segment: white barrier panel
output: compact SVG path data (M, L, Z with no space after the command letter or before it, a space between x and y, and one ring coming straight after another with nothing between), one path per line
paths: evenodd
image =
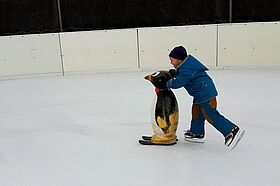
M64 66L65 73L70 72L85 71L108 70L123 70L127 69L129 70L134 69L135 71L138 67L137 46L136 33L136 29L125 29L121 30L113 30L93 31L83 32L61 33L61 41L63 58Z
M217 30L217 26L213 25L209 25L207 26L190 26L174 27L152 28L147 28L139 29L139 55L141 67L142 69L151 68L170 68L171 66L168 56L169 53L172 48L179 45L183 45L187 50L191 54L197 58L203 63L207 66L216 66L216 46Z
M0 37L0 76L30 75L32 74L55 73L62 73L62 66L60 56L59 44L58 39L58 34L41 34L37 35L24 35L6 36Z
M219 66L250 67L263 67L261 66L269 67L280 66L280 23L253 23L239 24L219 25L218 50L218 56Z
M105 70L127 70L148 69L167 69L171 67L168 57L170 50L177 45L182 45L186 47L188 51L209 67L217 66L222 67L247 67L251 68L258 67L280 67L280 22L266 23L250 23L218 25L204 25L173 27L109 30L53 34L26 35L4 36L0 37L0 77L19 76L25 75L62 73L63 69L61 59L60 46L62 50L64 69L66 73Z

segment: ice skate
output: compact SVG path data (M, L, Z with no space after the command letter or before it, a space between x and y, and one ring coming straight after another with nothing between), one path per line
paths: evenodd
M241 129L237 126L230 132L230 134L225 137L225 145L229 147L231 150L235 148L242 138L245 132L245 130Z
M185 141L197 143L202 143L206 142L204 140L204 135L194 134L191 132L189 131L191 130L185 130L184 137Z

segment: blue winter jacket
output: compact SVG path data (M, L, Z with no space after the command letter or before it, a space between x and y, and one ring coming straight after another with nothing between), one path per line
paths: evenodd
M172 79L169 80L166 84L167 88L177 89L178 88L184 87L190 95L194 97L193 102L193 103L197 104L205 102L218 95L218 93L216 89L213 81L210 77L210 76L205 72L209 70L195 58L191 55L187 55L189 56L177 67L177 76Z

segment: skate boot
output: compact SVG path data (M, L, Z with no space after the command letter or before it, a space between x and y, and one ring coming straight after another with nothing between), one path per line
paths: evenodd
M225 137L225 145L229 147L231 150L234 149L239 142L243 136L245 132L245 130L241 129L237 126L235 127L234 127L230 133L230 134Z
M194 134L191 132L189 131L191 130L185 130L184 136L185 138L184 137L185 141L186 141L198 143L204 143L204 135Z

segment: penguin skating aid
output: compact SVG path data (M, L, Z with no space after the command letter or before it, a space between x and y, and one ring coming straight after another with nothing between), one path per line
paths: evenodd
M179 116L178 104L176 98L174 94L171 90L166 88L165 85L168 80L172 78L168 71L159 71L149 75L145 76L145 79L151 82L156 88L156 92L157 96L156 103L154 110L154 119L152 122L152 127L154 132L154 136L142 136L143 140L139 140L139 143L145 145L171 145L176 144L177 138L176 133L178 124Z

